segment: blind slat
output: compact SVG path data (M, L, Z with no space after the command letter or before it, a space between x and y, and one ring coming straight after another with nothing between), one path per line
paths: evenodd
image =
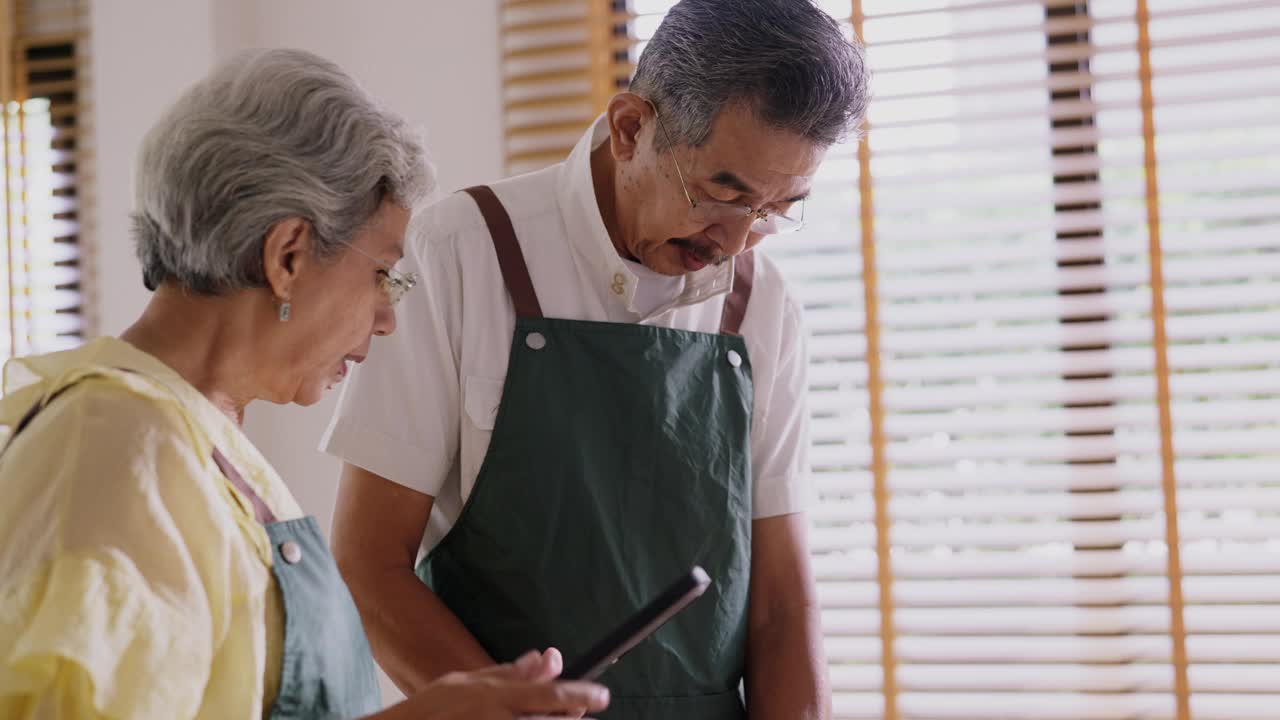
M77 146L78 128L90 126L89 107L82 91L86 13L80 0L21 0L9 5L18 15L0 20L6 27L17 31L13 52L6 55L14 61L3 65L7 97L0 97L0 112L7 114L5 159L0 164L10 201L0 208L0 222L7 247L0 255L6 268L0 272L4 300L5 352L10 355L57 351L77 345L88 332L80 310L82 305L80 260L83 228L80 219L84 199L92 195L80 166L88 156Z

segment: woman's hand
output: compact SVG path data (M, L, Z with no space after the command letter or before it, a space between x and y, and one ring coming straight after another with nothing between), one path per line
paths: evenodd
M521 670L526 680L537 681L546 681L553 680L559 677L563 670L563 660L562 655L556 648L550 648L541 654L531 650L515 662L515 666ZM582 706L572 711L554 716L563 720L581 720L589 708ZM526 716L521 720L547 720L548 716Z
M559 651L552 649L544 653L532 651L513 663L474 672L448 674L385 713L386 718L420 718L424 720L528 720L533 716L582 717L582 712L604 710L609 702L609 691L601 685L579 682L553 682L563 668Z

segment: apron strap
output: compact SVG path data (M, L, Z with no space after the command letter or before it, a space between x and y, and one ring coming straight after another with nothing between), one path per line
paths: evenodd
M489 230L506 287L514 305L517 317L528 318L542 318L543 314L509 216L502 204L490 187L481 185L464 189L477 204ZM754 273L754 254L750 250L734 258L734 276L732 289L725 302L720 331L724 334L739 335L751 293Z
M0 448L0 456L4 453L37 416L41 412L66 392L72 389L80 383L92 376L85 376L70 382L34 404L28 410L14 427L13 431L3 448ZM126 372L133 372L124 368L118 368Z
M60 396L74 387L78 383L71 383L59 389L46 398L32 406L24 415L16 425L9 441L9 445L21 433L25 430L28 425L32 422L39 413Z
M721 333L729 335L740 335L740 330L751 294L754 272L754 255L752 250L734 257L734 276L731 290L725 300L721 324Z
M531 280L529 272L514 231L509 215L490 187L481 185L464 189L476 202L487 225L492 239L506 287L513 302L517 317L524 318L542 318L543 314Z
M215 447L212 453L213 459L227 480L249 499L254 509L255 517L262 523L276 522L276 517L264 501L257 495L220 450ZM5 446L0 449L0 456L4 453L21 432L26 429L39 413L49 406L56 399L80 383L80 379L64 386L30 408L16 425L14 430ZM124 368L119 368L126 372L135 372Z
M212 452L212 458L227 480L249 499L253 507L255 518L262 524L274 523L278 520L275 515L260 497L243 478L236 469L220 450L215 447Z

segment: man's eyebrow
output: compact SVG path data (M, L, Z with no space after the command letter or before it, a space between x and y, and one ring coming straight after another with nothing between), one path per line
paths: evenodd
M730 171L722 170L712 175L711 182L736 191L746 196L757 197L756 191L738 176ZM809 189L785 200L786 203L795 203L807 199L810 194Z
M757 193L746 182L730 171L722 170L711 176L711 182L734 190L745 195L753 196Z

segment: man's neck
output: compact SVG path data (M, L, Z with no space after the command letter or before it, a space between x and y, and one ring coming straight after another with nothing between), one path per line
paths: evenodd
M618 206L620 201L616 194L615 172L616 166L610 150L609 142L607 140L590 153L591 172L595 196L603 224L618 255L627 260L637 260L626 250L623 231L619 222Z

